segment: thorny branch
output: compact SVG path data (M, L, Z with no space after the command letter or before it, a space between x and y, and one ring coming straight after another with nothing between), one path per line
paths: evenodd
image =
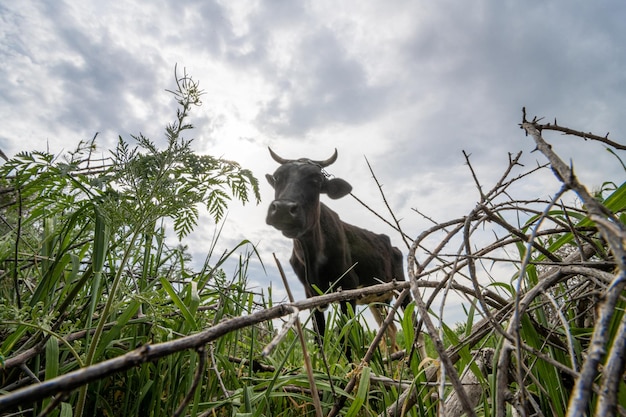
M521 415L551 415L555 410L546 410L533 398L524 393L530 381L541 388L542 381L537 381L533 369L526 361L541 361L576 381L569 410L571 416L583 415L594 390L600 393L597 415L617 410L617 385L624 370L622 334L626 334L626 324L622 323L611 347L600 387L594 387L593 383L609 337L608 326L624 286L624 227L614 214L595 199L577 180L571 169L559 159L541 137L540 131L547 126L525 121L522 126L536 140L538 149L548 156L549 163L518 174L516 168L522 167L519 154L509 157L509 164L500 179L490 191L485 191L467 153L463 153L479 193L479 203L467 216L436 225L420 234L414 241L408 256L410 277L443 276L430 299L441 298L441 313L448 297L439 290L449 283L463 286L463 280L469 280L474 296L465 298L485 317L461 344L469 348L489 334L503 337L504 348L500 350L497 372L497 382L491 404L497 405L495 415L504 416L507 402ZM580 370L575 366L577 357L569 364L560 362L544 351L546 345L556 344L557 348L567 352L572 336L561 337L562 315L560 311L554 311L553 329L546 328L534 320L534 312L538 308L548 311L574 304L597 293L596 288L605 288L606 296L602 310L599 314L586 358ZM565 186L553 201L532 201L514 200L511 188L517 181L549 166ZM508 300L500 300L499 308L489 304L496 297L486 297L489 282L507 282L501 275L493 277L483 263L514 266L520 261L510 256L510 248L520 252L525 261L510 272L511 282L526 280ZM419 391L415 386L401 393L397 401L380 414L399 416L415 404ZM535 326L535 331L545 336L545 346L533 346L520 337L522 316L526 324ZM593 283L587 293L561 292L559 285L572 281ZM561 198L569 189L575 191L582 201L584 211L566 204ZM438 245L419 260L418 252L425 241L443 233ZM454 364L458 359L450 348L444 351L436 344L437 354L445 366L449 358ZM494 229L495 241L487 245L478 231ZM428 382L437 380L439 371L426 370ZM538 276L529 281L523 274L530 267ZM439 330L426 326L432 340L437 340ZM444 251L456 242L460 245L459 251ZM580 133L559 126L557 130L570 134ZM450 410L444 411L441 397L438 412L449 415ZM594 134L580 134L583 138L599 140ZM572 412L575 403L580 404L580 414ZM592 314L594 309L586 309L582 316ZM608 245L610 253L603 251L603 242ZM570 212L583 220L573 221ZM420 292L414 291L419 306ZM565 250L568 244L573 246L571 253ZM497 237L498 230L504 232L504 237ZM617 260L619 272L613 275ZM464 402L463 395L458 395L458 401ZM624 149L622 145L616 144L615 148ZM586 213L591 221L584 220ZM462 409L455 405L454 410Z
M154 361L174 353L186 350L203 348L207 344L233 331L259 323L288 315L296 311L301 311L315 308L333 303L366 297L370 295L395 291L400 291L409 287L409 282L394 282L396 281L355 290L346 290L307 299L287 304L282 304L245 316L237 317L223 321L201 332L171 341L154 344L147 344L139 348L112 359L98 363L38 384L25 387L4 395L0 396L0 411L19 405L28 404L58 393L71 391L81 386L150 361ZM436 283L420 280L417 284L435 288Z
M371 361L376 349L383 337L385 330L392 322L399 306L402 305L404 298L408 296L409 292L407 287L400 295L395 302L391 310L388 314L385 320L368 349L360 364L357 365L359 371L365 365ZM332 417L336 416L344 405L346 400L346 396L342 396L336 401L328 415L328 417ZM359 372L354 372L352 377L343 390L349 394L355 387L357 383Z
M584 132L576 130L566 127L558 125L556 118L553 123L539 124L536 119L533 123L540 131L545 130L549 130L558 131L562 132L567 135L571 135L580 137L586 140L590 139L604 143L616 149L622 150L626 150L626 145L613 141L608 139L609 133L604 136L596 135L590 132ZM525 121L525 114L524 119Z
M572 168L567 165L560 159L541 135L541 129L550 128L555 129L556 122L551 126L538 125L535 121L527 122L525 108L521 127L533 138L538 148L548 159L555 175L566 186L574 191L586 206L590 219L594 221L614 256L618 268L613 281L606 289L604 301L598 312L598 320L595 326L588 353L579 377L576 381L570 400L567 417L582 416L587 415L594 380L599 371L598 367L606 352L609 341L609 329L616 305L626 284L626 252L623 245L626 240L626 228L613 213L597 201L577 179ZM626 319L622 319L618 335L608 353L606 371L601 382L600 395L596 411L597 415L615 415L617 407L617 376L624 373L623 346L624 342L620 335L626 334ZM566 133L605 142L604 138L589 134L583 134L567 129Z
M121 356L0 396L0 411L55 395L53 405L77 387L182 350L197 350L202 369L206 367L205 345L234 330L323 305L382 292L405 290L410 287L420 314L415 333L419 334L423 324L434 345L440 365L424 369L426 384L398 384L402 391L395 402L381 412L380 416L402 416L418 402L418 397L431 397L430 388L434 382L441 387L437 405L440 416L475 415L476 393L469 399L462 385L465 381L455 367L465 350L482 347L486 340L498 340L502 347L495 358L495 364L482 363L483 372L494 372L494 384L488 392L491 397L485 404L494 407L493 415L503 416L513 408L521 415L554 415L549 404L539 402L525 392L531 384L540 392L543 388L535 373L537 362L552 369L555 375L571 380L573 386L567 411L569 417L588 415L592 397L597 398L595 414L611 416L620 410L617 395L625 367L623 352L626 342L626 317L611 332L616 310L626 284L626 230L615 213L625 207L607 209L578 181L572 168L561 160L542 136L542 131L552 130L603 142L617 149L626 148L604 137L572 130L556 124L539 124L537 120L527 121L525 113L521 126L549 162L527 170L521 163L521 153L510 155L502 175L490 190L481 183L478 169L472 166L469 154L463 153L478 191L478 203L463 217L435 224L412 240L408 256L409 281L389 283L352 291L344 291L277 306L245 316L227 320L194 335L158 344L144 346ZM446 348L439 329L431 317L433 305L440 303L440 323L444 322L443 312L458 298L465 300L480 317L457 343ZM515 199L515 184L549 166L563 185L563 192L551 201ZM593 332L588 339L562 335L567 327L561 309L575 305L582 305L599 298L601 302L594 317L594 303L571 320L591 320ZM24 351L24 355L6 358L5 368L20 366L34 354ZM570 190L577 194L584 206L574 208L560 197ZM539 344L521 337L521 332L528 326L542 338ZM368 363L379 339L379 335L370 346L362 363ZM538 309L544 314L553 311L554 321L536 319ZM551 349L566 353L572 360L564 361L551 355ZM199 383L195 383L180 405L183 410ZM572 344L584 345L584 354L572 352ZM353 378L344 389L349 393L357 380ZM336 401L334 414L344 405ZM387 319L393 319L393 309Z

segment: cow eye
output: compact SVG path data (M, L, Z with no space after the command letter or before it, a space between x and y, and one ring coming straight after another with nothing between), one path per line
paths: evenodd
M323 179L320 177L318 176L316 176L312 178L312 183L316 186L321 186Z

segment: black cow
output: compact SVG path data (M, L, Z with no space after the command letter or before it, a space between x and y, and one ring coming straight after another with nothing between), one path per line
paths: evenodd
M290 262L297 276L304 286L307 297L318 295L315 287L324 292L340 289L349 290L395 280L404 281L403 258L398 248L392 246L388 236L375 233L341 221L338 215L320 201L320 194L325 193L332 199L338 199L350 193L352 188L345 180L337 178L328 179L323 169L337 160L337 149L328 160L316 161L308 159L288 160L282 158L269 149L272 158L282 165L271 175L267 174L266 178L275 191L275 199L269 206L266 222L282 232L284 236L293 239L293 249ZM314 321L318 335L323 336L325 331L325 319L323 311L315 310ZM359 300L359 304L380 303L389 303L392 297L390 293ZM379 326L384 319L385 305L374 304L370 307ZM395 339L396 329L393 322L388 331L392 352L398 349ZM342 313L347 313L347 303L341 303ZM350 303L354 308L355 302Z

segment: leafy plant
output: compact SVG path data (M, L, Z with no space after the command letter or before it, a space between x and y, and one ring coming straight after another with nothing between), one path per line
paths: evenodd
M58 366L52 369L54 351L64 358L63 336L83 330L86 335L74 343L79 356L63 364L64 371L98 362L114 353L122 346L124 350L163 336L164 315L170 302L187 320L176 330L186 334L197 329L200 324L194 317L201 303L214 297L200 297L198 281L205 284L221 275L218 268L207 269L201 277L190 271L184 262L184 251L165 247L163 220L171 219L177 236L182 239L195 227L199 215L198 204L203 203L215 222L221 221L231 197L247 203L252 197L258 203L260 199L257 180L251 173L234 162L194 153L183 133L194 127L186 121L192 108L201 104L202 93L197 82L185 73L176 77L176 89L171 91L179 105L175 121L166 127L166 148L162 150L152 141L141 134L133 137L137 145L131 145L120 137L116 148L109 158L95 159L96 139L79 143L76 150L63 157L43 152L21 153L1 167L5 188L14 199L4 209L5 224L10 228L2 241L3 283L0 287L2 327L0 353L1 357L13 357L19 352L28 351L35 370L39 367L39 351L46 350L46 378L58 374ZM81 414L91 391L91 407L103 405L98 387L83 387L76 401L76 416ZM182 282L183 297L178 295L180 285L173 282ZM11 380L19 374L13 371L6 377ZM133 323L133 331L128 334L128 326Z
M165 149L139 133L132 145L120 137L109 158L95 158L96 138L79 144L76 150L63 157L40 152L21 153L4 165L0 194L4 234L0 242L0 364L1 370L0 411L11 401L18 413L32 413L18 399L35 402L32 412L47 415L116 415L267 416L334 415L480 416L531 415L582 415L593 410L608 416L626 404L622 347L626 337L623 292L626 185L607 181L591 196L545 144L540 131L570 129L523 120L523 126L549 158L549 164L523 169L520 154L510 156L502 177L487 191L466 153L465 157L478 190L478 203L466 216L433 225L409 242L409 282L394 282L275 306L271 289L250 290L248 264L258 253L246 240L212 262L213 239L201 270L193 270L185 245L170 248L166 243L166 225L171 225L181 240L198 224L201 203L216 222L221 221L231 199L259 201L258 185L251 173L233 162L195 154L182 134L193 128L186 120L203 95L197 83L183 73L172 92L179 105L175 121L166 127ZM405 310L398 339L405 351L393 354L374 342L383 329L370 329L361 309L342 317L333 303L342 298L409 289L415 301ZM551 166L564 184L550 200L516 199L517 186ZM305 321L303 345L292 329L299 312L331 304L322 349ZM463 303L463 318L455 330L446 323L449 307ZM222 268L225 261L239 255L236 271L229 275ZM275 320L283 317L287 330L276 340ZM349 343L356 362L348 362L343 341ZM311 356L311 375L303 367L305 356ZM617 147L607 138L581 135ZM565 197L574 189L582 204ZM83 377L77 385L64 385Z

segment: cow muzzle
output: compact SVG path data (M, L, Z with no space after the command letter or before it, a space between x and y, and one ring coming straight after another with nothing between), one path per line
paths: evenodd
M302 222L301 207L297 202L286 200L274 200L269 206L266 219L266 223L273 226L280 231L287 237L294 238L301 232L303 226Z

